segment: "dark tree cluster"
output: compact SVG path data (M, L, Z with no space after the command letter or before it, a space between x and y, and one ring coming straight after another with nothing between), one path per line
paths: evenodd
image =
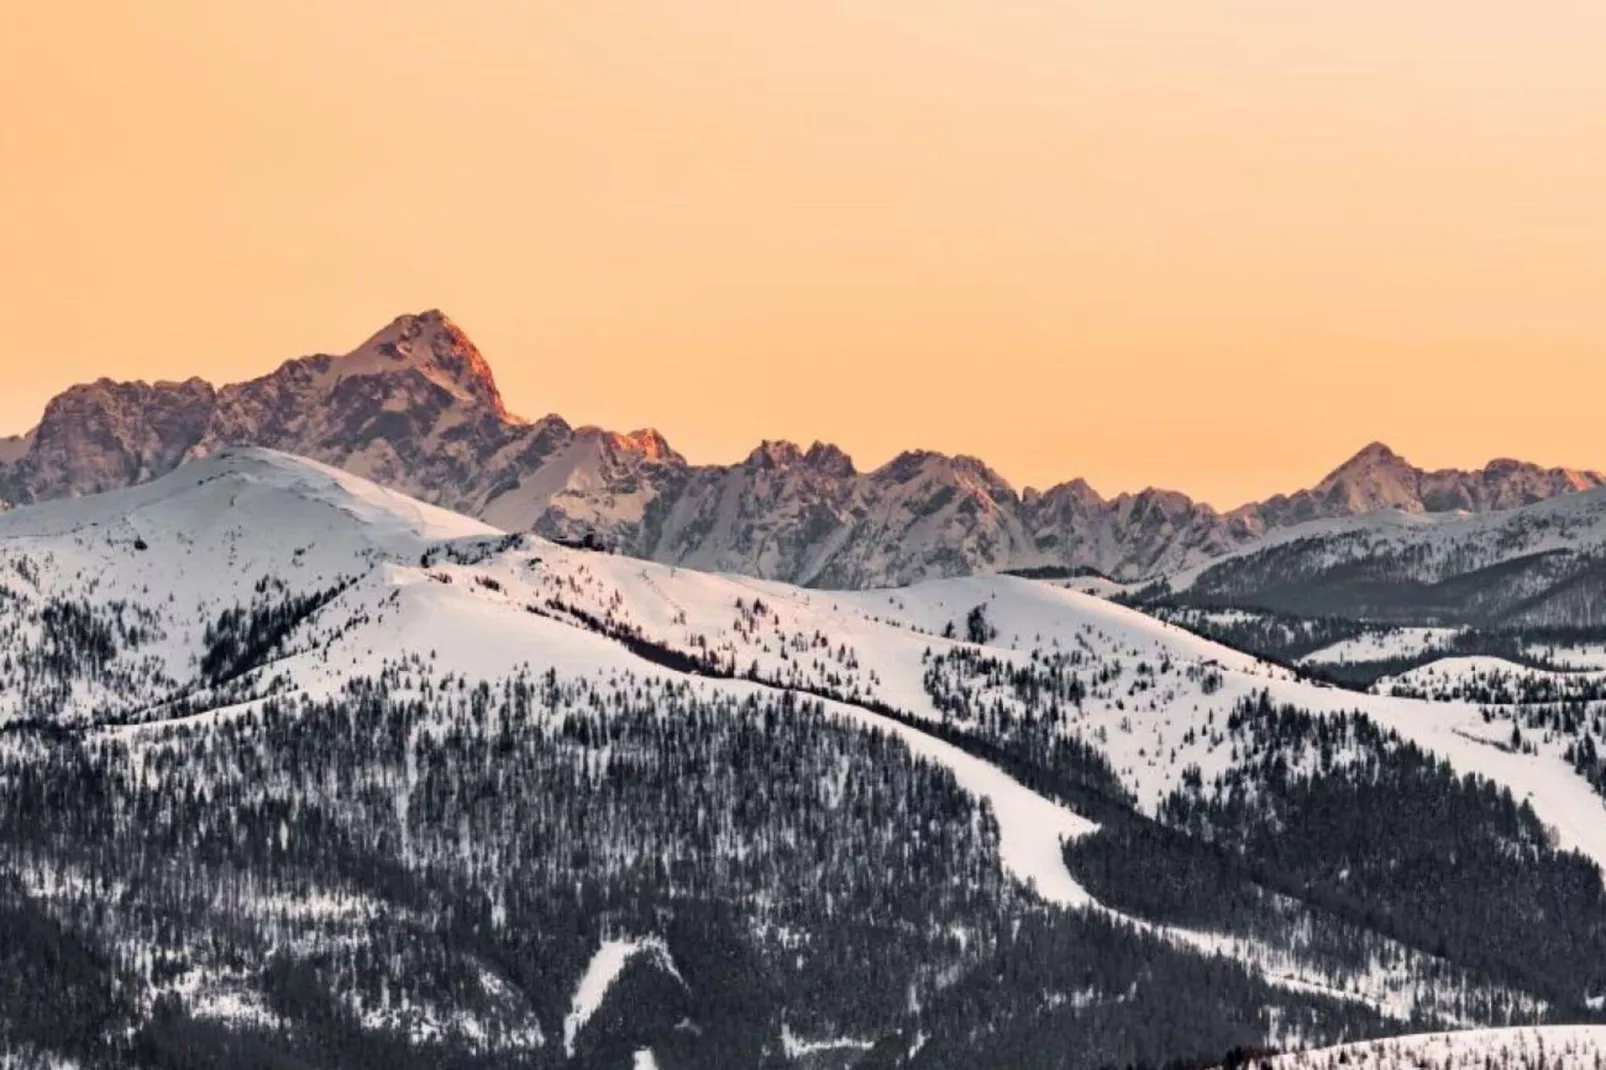
M1606 988L1606 894L1598 867L1576 853L1561 851L1527 802L1515 800L1508 789L1473 775L1458 777L1448 765L1359 713L1323 716L1272 703L1265 693L1237 705L1227 724L1240 758L1229 773L1208 785L1192 777L1167 799L1160 812L1165 823L1233 853L1263 885L1300 898L1436 956L1488 974L1580 1013L1591 995Z
M351 580L341 580L321 591L299 594L288 591L282 582L265 577L255 586L253 601L247 606L235 606L225 610L207 626L204 636L205 649L201 659L201 673L207 682L214 685L227 682L261 666L293 632L350 586Z

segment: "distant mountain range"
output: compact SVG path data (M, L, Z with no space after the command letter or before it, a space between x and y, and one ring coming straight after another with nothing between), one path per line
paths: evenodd
M219 387L200 379L159 383L99 381L71 388L50 402L39 425L27 435L0 441L0 499L13 504L84 495L143 482L226 446L255 445L306 456L501 527L570 540L590 535L620 552L664 562L832 588L898 585L929 578L1014 569L1090 569L1128 581L1182 569L1253 544L1268 532L1306 522L1382 511L1483 513L1514 508L1606 483L1600 474L1501 459L1475 471L1417 469L1382 444L1368 446L1314 487L1222 512L1178 492L1152 489L1105 499L1082 479L1020 493L978 458L911 450L866 473L835 445L764 442L737 465L693 465L651 429L623 434L572 425L554 414L529 422L507 411L489 365L462 330L437 310L400 317L345 356L318 355L292 360L260 379Z
M1407 625L1458 626L1519 632L1539 628L1606 628L1606 491L1562 496L1518 508L1473 515L1427 515L1390 512L1342 518L1276 532L1240 550L1169 578L1152 593L1161 602L1178 600L1198 606L1253 608L1304 617L1340 618Z

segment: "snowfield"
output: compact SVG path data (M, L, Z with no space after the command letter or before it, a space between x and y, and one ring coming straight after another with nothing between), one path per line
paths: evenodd
M1383 628L1352 639L1344 640L1300 658L1301 664L1311 665L1357 663L1414 657L1439 648L1459 633L1456 629L1416 627L1412 628Z
M1262 1070L1599 1070L1606 1067L1606 1027L1547 1027L1503 1030L1477 1030L1403 1037L1255 1060L1249 1066Z
M1570 686L1606 683L1606 671L1594 669L1559 671L1537 668L1490 655L1445 657L1395 676L1381 678L1373 687L1378 693L1418 695L1440 701L1479 693L1496 684L1548 684L1563 692Z
M588 965L575 992L571 1009L564 1022L564 1048L567 1055L573 1057L578 1036L603 1003L609 991L631 961L640 956L651 958L667 973L684 983L667 947L662 940L655 938L607 940L603 943Z

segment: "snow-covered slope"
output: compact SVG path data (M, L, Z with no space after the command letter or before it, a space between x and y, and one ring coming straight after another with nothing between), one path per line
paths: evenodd
M1406 627L1402 628L1383 628L1331 644L1301 658L1301 663L1308 665L1334 665L1348 663L1382 661L1420 656L1434 651L1458 634L1455 629Z
M57 501L0 515L0 598L8 608L0 633L19 671L0 697L0 720L45 717L67 721L130 716L147 708L154 717L171 701L205 700L216 672L208 672L209 634L230 610L303 601L309 613L337 602L382 562L414 557L437 540L492 535L494 529L314 462L261 450L229 450L145 484L90 497ZM58 665L54 673L30 672L29 665Z
M1057 880L1054 842L1088 823L1042 810L952 746L917 729L946 721L926 682L933 657L974 648L1011 666L1076 655L1090 683L1077 707L1066 711L1066 731L1097 742L1140 805L1152 809L1191 766L1208 779L1233 763L1233 749L1202 729L1254 694L1316 712L1361 711L1456 765L1508 785L1572 846L1606 865L1606 808L1554 749L1511 753L1507 729L1467 703L1433 703L1333 690L1125 607L1050 584L1002 576L959 577L890 591L823 591L579 550L501 533L477 521L422 504L330 467L266 450L228 450L135 488L0 515L0 576L12 608L10 650L53 651L49 607L81 603L106 627L136 635L102 662L76 660L57 691L12 683L0 707L8 718L46 715L66 722L155 720L278 689L326 695L411 653L429 656L469 679L500 680L528 668L591 676L670 669L643 659L643 650L677 654L707 688L793 688L828 698L840 712L896 732L1021 819L1005 828L1005 855L1024 878ZM209 673L206 660L225 614L298 599L303 607L257 656ZM967 617L978 611L990 632L979 646L967 640ZM1015 701L973 680L965 685L976 702Z
M1606 1027L1551 1027L1547 1028L1472 1031L1411 1036L1253 1060L1250 1064L1259 1070L1599 1070L1606 1067Z

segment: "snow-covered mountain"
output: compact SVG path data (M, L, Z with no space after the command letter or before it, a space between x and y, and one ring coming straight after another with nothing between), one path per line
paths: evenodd
M351 1053L385 1051L388 1065L911 1067L1156 1065L1294 1043L1330 1043L1414 1030L1588 1019L1606 1000L1606 813L1597 715L1533 724L1527 712L1336 691L1134 611L1048 583L998 575L943 579L896 590L827 591L566 547L426 505L336 468L263 449L222 448L148 483L0 515L0 928L27 935L0 951L0 1058L153 1067L172 1049L267 1065L359 1065Z
M1606 625L1606 488L1558 496L1513 509L1478 514L1458 513L1425 514L1393 510L1290 526L1215 561L1180 572L1168 580L1173 595L1194 603L1262 608L1308 617L1331 616L1408 625L1443 625L1503 629L1544 627L1599 628Z
M499 526L573 540L588 536L636 557L826 587L888 586L945 576L1019 569L1091 569L1130 580L1194 565L1294 523L1395 509L1427 514L1505 509L1602 484L1601 475L1500 460L1475 472L1421 472L1380 445L1369 447L1313 488L1223 513L1179 493L1152 489L1106 499L1080 480L1020 493L978 459L912 450L867 473L834 446L765 442L737 465L692 465L650 429L624 434L570 425L557 415L528 423L506 411L489 366L460 328L438 311L400 317L348 355L299 358L256 380L215 389L207 383L95 383L73 388L51 402L39 426L28 435L0 442L0 502L24 503L87 494L144 481L227 445L257 445L313 458Z

